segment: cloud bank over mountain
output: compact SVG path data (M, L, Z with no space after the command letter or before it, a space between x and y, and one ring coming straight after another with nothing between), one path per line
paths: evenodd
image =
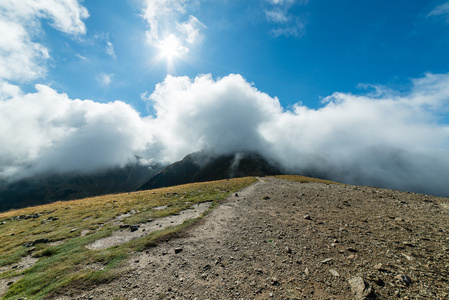
M449 96L449 74L428 74L413 81L410 91L401 93L381 87L374 87L374 92L362 95L336 93L324 99L321 109L311 109L299 103L289 110L281 106L278 99L260 91L240 75L233 74L216 80L210 75L202 75L195 78L167 76L165 80L157 85L147 100L155 113L151 116L141 117L131 106L120 101L105 103L70 98L45 85L37 85L35 93L24 94L17 86L3 83L0 87L0 177L5 178L20 178L45 172L88 172L135 162L137 155L148 161L170 163L192 152L204 149L221 154L238 151L257 151L281 164L285 171L314 174L349 183L381 186L449 196L446 180L449 174L449 127L443 115L447 115Z

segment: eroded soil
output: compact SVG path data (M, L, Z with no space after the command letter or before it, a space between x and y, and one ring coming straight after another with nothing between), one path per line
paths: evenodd
M274 178L264 178L259 182L230 197L197 224L178 238L171 239L141 253L134 254L125 268L126 275L110 283L86 288L81 291L71 289L55 295L55 299L352 299L376 298L381 299L449 299L449 199L368 187L314 183L297 183Z

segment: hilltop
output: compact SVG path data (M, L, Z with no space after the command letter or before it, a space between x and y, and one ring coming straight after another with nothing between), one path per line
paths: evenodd
M162 197L160 202L151 202L152 209L144 210L149 204L133 202L136 212L125 215L118 220L112 217L102 219L104 223L96 229L92 220L92 230L82 241L88 247L96 240L104 239L114 231L131 232L130 228L122 225L141 224L135 231L143 236L124 244L101 250L83 250L84 260L79 260L80 267L71 270L83 273L48 295L47 299L291 299L446 299L449 295L448 271L449 263L449 199L378 188L347 185L298 176L259 177L256 183L248 178L243 181L228 180L133 193L130 198ZM147 225L150 212L153 222L164 226L163 215L156 215L158 209L179 207L178 214L186 208L178 206L188 197L196 203L206 203L213 197L214 208L194 223L188 222L177 230L166 231L164 236L149 240ZM43 243L35 245L39 260L30 270L54 258L67 248L70 240L54 246ZM127 251L120 264L105 254ZM12 291L19 291L28 275L10 284ZM100 203L116 205L127 196L123 194ZM71 233L82 240L81 234ZM26 248L21 253L26 257Z

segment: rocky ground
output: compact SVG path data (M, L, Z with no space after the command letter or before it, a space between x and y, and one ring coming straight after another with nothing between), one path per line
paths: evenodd
M262 178L259 182L229 198L196 225L180 235L144 252L134 254L125 268L125 275L111 283L77 290L71 289L56 295L54 299L449 299L449 199L368 187L314 183L299 183L273 178Z

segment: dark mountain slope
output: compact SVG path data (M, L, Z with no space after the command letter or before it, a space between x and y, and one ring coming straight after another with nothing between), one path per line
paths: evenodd
M24 179L9 184L5 182L0 181L0 211L5 211L9 209L45 204L61 200L69 200L114 193L135 191L140 186L148 180L162 168L161 166L145 166L138 164L134 164L121 168L114 168L97 172L92 174L48 174Z
M254 152L241 152L230 154L216 156L203 152L196 152L186 156L183 160L173 163L165 168L140 187L139 190L144 190L195 182L202 182L230 178L234 178L248 176L254 176L277 175L282 173L277 166L266 158L259 154Z

